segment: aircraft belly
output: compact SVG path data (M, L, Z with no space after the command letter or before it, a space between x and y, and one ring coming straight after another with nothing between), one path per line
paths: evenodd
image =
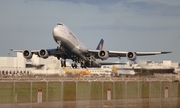
M69 40L65 38L57 36L56 39L57 41L61 41L61 43L67 50L71 50L74 49L75 46L72 44L71 40Z
M72 51L73 53L78 55L80 57L85 60L87 60L87 59L83 53L78 49L75 47L74 47Z
M93 61L93 67L100 67L101 66L99 62L97 61Z
M68 54L75 54L85 60L87 59L83 53L76 47L77 42L72 42L75 41L69 38L69 40L65 38L61 37L56 37L58 41L61 41L61 43L64 47L66 50L67 48Z

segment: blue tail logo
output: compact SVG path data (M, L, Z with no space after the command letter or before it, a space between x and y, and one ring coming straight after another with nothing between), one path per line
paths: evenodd
M102 50L103 49L103 45L104 41L105 40L101 39L96 49L97 50Z

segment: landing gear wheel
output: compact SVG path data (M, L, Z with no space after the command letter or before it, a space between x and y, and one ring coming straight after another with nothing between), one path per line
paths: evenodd
M61 57L57 56L57 59L60 60L60 58Z
M66 61L63 62L64 67L66 67Z
M81 66L82 68L86 68L86 66Z
M81 63L81 68L86 68L86 64L83 60Z
M74 67L73 62L71 65L73 69Z
M61 61L61 67L64 67L63 61Z
M61 60L61 67L66 67L66 61L64 60L65 61Z
M77 64L75 64L74 67L77 68Z
M72 68L77 68L77 64L75 63L73 63L71 64Z

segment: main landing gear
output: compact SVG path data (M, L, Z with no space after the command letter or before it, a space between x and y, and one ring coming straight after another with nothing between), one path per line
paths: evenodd
M81 63L81 68L86 68L86 64L83 60Z
M61 67L66 67L66 60L64 59L63 61L61 58Z
M79 61L81 62L75 61L73 61L72 65L71 63L72 68L77 68L77 63L80 63L81 68L86 68L86 62L84 61Z
M92 61L88 61L90 62L86 61L82 60L82 61L77 62L79 61L73 61L72 65L71 63L72 68L77 68L77 63L80 63L80 67L82 68L86 68L87 66L90 67L92 66Z
M72 68L77 68L77 63L75 62L71 64Z
M61 67L66 67L66 57L61 55L57 55L57 59L61 61ZM58 43L57 50L57 51L60 50L64 51L65 53L64 46L60 44L62 43L60 42L56 42Z

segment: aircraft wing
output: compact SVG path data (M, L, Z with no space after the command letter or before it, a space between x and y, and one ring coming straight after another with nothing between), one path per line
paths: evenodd
M23 53L24 56L25 53L24 52L26 51L28 54L28 55L26 55L27 57L24 58L30 59L32 57L30 55L33 54L40 56L42 56L42 58L46 58L45 55L50 56L57 56L58 55L59 56L67 54L61 49L56 50L58 49L56 48L52 49L48 49L34 50L19 50L9 49L14 52L18 52ZM40 55L41 50L42 51L44 51L44 54L42 55Z
M123 57L127 57L131 59L132 57L132 59L137 57L135 56L143 56L154 55L163 54L172 53L170 52L134 52L120 51L110 51L96 50L88 50L88 52L94 54L95 56L95 58L100 59L102 58L100 57L99 56L100 52L103 51L103 53L106 53L101 56L105 55L103 56L108 55L107 57L119 57L117 58Z
M137 55L138 56L143 56L154 55L163 54L172 53L170 52L131 52ZM111 57L115 57L119 56L122 57L126 57L126 54L130 53L128 52L113 51L109 51L109 56Z
M18 52L22 53L26 50L19 50L9 49L14 52ZM30 51L34 54L36 54L41 50L28 50Z
M62 54L63 52L64 51L58 50L55 48L53 49L44 49L47 50L50 55L58 54ZM39 50L28 50L31 51L33 54L37 54L41 51ZM20 52L22 53L26 50L17 50L9 49L14 52Z

